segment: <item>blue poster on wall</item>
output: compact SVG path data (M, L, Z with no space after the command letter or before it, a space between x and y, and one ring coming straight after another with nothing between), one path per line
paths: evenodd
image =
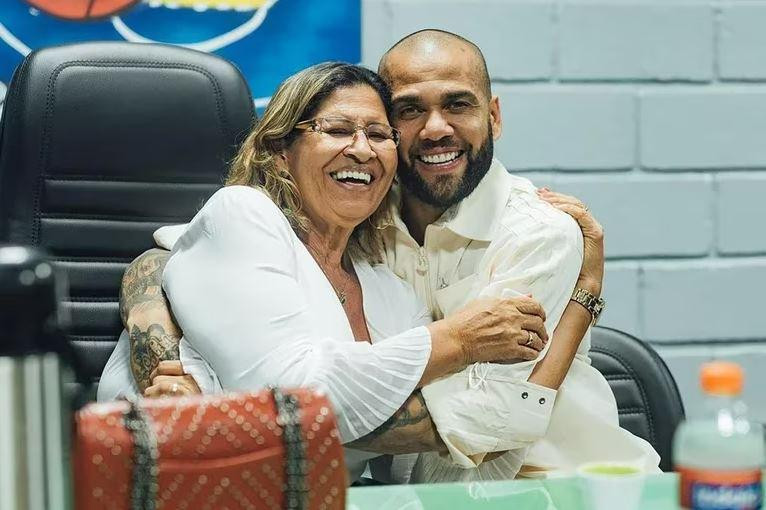
M123 40L135 42L160 42L185 46L224 57L237 65L249 82L257 107L264 107L277 85L285 78L305 67L325 60L339 60L357 63L361 58L361 23L360 0L313 1L309 0L1 0L0 5L0 98L4 96L5 88L14 69L31 50L50 45L97 40Z

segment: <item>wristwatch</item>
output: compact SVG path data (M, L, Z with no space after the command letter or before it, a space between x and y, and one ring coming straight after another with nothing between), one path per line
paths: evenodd
M605 301L603 298L597 297L587 290L580 288L576 288L573 293L571 300L577 302L589 311L592 317L591 326L594 326L605 307Z

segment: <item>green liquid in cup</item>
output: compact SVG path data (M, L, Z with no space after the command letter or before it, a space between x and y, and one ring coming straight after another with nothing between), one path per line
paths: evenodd
M584 472L599 475L609 475L613 476L638 474L641 471L637 468L629 466L620 466L605 465L601 466L591 466L585 469Z

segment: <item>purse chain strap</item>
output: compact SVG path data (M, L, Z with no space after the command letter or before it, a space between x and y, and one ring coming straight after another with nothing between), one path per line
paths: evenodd
M306 445L302 436L300 410L298 399L292 394L284 393L278 388L272 386L271 391L275 401L277 410L277 424L283 428L283 440L286 452L286 482L284 487L286 506L287 510L304 510L308 508L308 490L306 480L307 474Z
M133 453L133 466L131 496L131 510L154 510L156 505L156 497L158 490L157 476L158 472L158 452L156 440L148 418L139 405L137 399L129 399L130 406L123 417L126 428L132 436L134 448Z

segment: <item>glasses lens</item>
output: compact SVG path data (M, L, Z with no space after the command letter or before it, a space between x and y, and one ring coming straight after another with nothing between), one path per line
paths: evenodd
M331 118L329 119L322 119L320 126L322 131L331 136L338 138L353 138L357 126L351 120L336 118Z
M338 118L324 118L319 120L319 129L323 132L335 138L351 142L354 138L355 133L359 128L354 122L348 119ZM393 128L385 124L373 123L364 128L365 133L369 142L373 144L385 144L393 140L394 145L398 145L399 137L399 133Z
M367 135L369 139L373 142L385 142L392 139L392 128L388 126L381 124L372 124L367 127Z

